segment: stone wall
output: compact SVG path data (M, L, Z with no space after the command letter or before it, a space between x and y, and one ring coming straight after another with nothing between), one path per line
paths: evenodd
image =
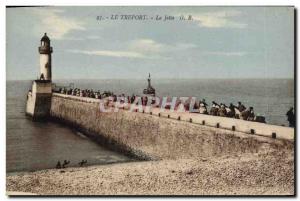
M28 92L26 106L26 115L30 116L35 120L41 120L46 119L49 115L50 110L51 106L52 86L52 85L51 81L43 80L34 80L32 84L32 90Z
M267 137L252 135L234 131L206 126L185 121L181 121L160 116L136 112L130 112L126 110L121 110L116 113L102 113L99 109L99 104L97 100L93 101L88 99L56 94L53 94L50 114L53 119L76 127L78 129L98 142L116 149L120 150L126 154L135 156L144 159L169 159L180 158L201 157L218 156L245 153L256 153L271 150L292 151L294 146L292 140L282 139L274 139Z

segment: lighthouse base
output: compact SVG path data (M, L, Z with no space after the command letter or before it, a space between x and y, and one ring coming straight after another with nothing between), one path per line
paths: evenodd
M52 88L52 84L51 80L34 80L32 86L32 90L28 92L27 98L26 109L26 115L32 117L33 120L38 120L36 121L48 119L49 116L51 105Z

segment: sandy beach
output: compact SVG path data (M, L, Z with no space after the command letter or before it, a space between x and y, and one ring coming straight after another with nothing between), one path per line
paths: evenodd
M294 195L294 157L291 153L276 151L263 153L248 154L210 158L197 158L139 162L135 162L78 168L67 168L63 170L58 170L54 169L38 171L30 173L22 173L15 175L7 176L7 191L19 191L41 195Z

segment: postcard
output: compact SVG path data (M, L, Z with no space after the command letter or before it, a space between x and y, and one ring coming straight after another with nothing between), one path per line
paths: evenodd
M6 6L6 193L10 196L165 196L295 196L295 97L295 8L291 6L89 6L40 6L34 7Z

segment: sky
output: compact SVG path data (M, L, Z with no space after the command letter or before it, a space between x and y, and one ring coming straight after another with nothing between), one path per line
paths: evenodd
M155 78L179 79L184 78L202 79L211 78L264 78L294 78L294 7L150 7L95 7L59 7L34 7L6 8L6 74L7 80L29 80L36 79L39 74L39 59L38 46L45 31L50 38L53 49L52 60L52 79L145 79L149 73ZM121 20L120 15L147 15L147 20ZM178 20L181 15L187 17L192 15L192 20ZM163 21L165 15L174 16L174 20ZM110 19L111 15L118 15L120 19ZM97 20L97 16L102 16L106 20ZM162 17L162 20L156 20L157 15Z

